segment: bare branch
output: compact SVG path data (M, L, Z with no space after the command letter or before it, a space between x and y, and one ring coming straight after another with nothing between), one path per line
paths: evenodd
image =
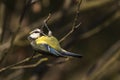
M36 67L37 66L43 62L48 60L48 58L43 58L39 59L37 63L29 65L17 66L11 67L11 69L18 69L29 68Z
M0 68L0 72L4 71L11 68L15 66L23 63L29 61L31 57L29 57L19 62L9 66L5 67L1 69ZM38 55L33 56L33 59L37 58L41 56L41 54L36 54Z
M44 21L44 23L47 23L48 21L51 17L51 13L50 12L48 16Z
M105 71L109 69L106 68L109 68L120 56L120 40L118 40L113 46L104 53L106 55L103 55L103 58L102 56L100 60L95 63L97 64L95 64L91 67L87 73L87 75L86 73L82 80L96 80L96 76L98 78L100 78Z
M61 39L58 41L61 42L67 38L68 36L74 32L75 28L78 28L79 27L81 23L79 23L76 27L76 23L79 15L80 6L82 2L82 0L79 2L78 3L76 11L76 14L74 20L72 29Z
M63 38L58 41L61 42L66 39L69 35L73 33L75 29L79 27L81 24L80 22L77 26L72 27L72 28Z

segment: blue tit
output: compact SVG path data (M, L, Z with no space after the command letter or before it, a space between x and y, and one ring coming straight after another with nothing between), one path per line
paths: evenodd
M61 56L65 57L69 56L76 57L82 57L82 55L73 53L71 52L69 52L61 48L61 47L58 40L53 36L51 34L49 35L44 34L40 29L36 29L31 32L30 33L29 37L28 35L28 40L29 40L33 48L38 51L41 50L49 53L56 56Z

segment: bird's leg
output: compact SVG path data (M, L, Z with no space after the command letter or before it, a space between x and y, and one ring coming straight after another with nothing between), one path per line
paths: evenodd
M41 32L42 35L47 36L45 33Z
M36 51L34 50L30 58L29 57L29 61L33 59L33 55L34 57L36 53Z
M66 57L65 60L66 61L70 60L70 57Z

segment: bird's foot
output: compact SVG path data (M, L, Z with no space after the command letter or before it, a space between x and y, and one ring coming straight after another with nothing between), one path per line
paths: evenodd
M70 60L70 57L66 57L65 60L66 61Z

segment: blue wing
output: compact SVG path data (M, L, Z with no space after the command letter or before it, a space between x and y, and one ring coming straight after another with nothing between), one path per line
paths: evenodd
M42 46L44 46L46 50L44 50L56 56L62 56L62 54L50 46L46 44L42 44Z

